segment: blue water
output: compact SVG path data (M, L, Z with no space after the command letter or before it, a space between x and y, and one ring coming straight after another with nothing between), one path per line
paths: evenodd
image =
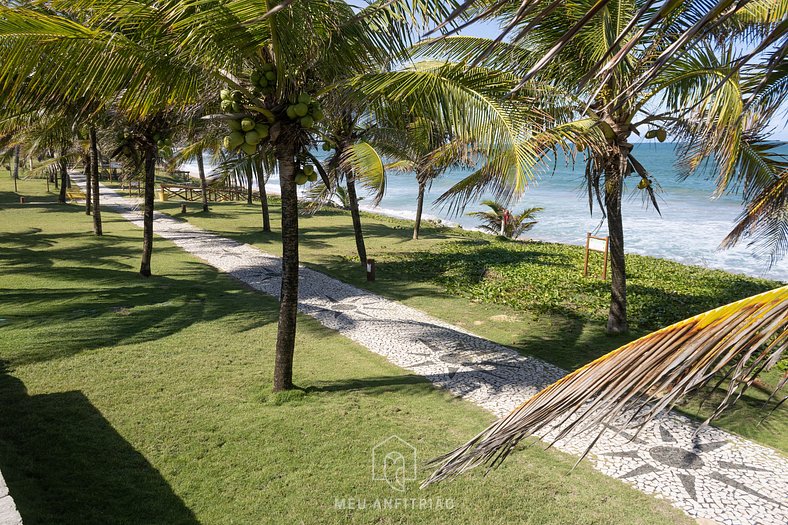
M661 187L658 199L661 215L651 205L645 206L641 196L645 193L636 189L637 179L630 176L624 202L625 248L627 252L665 258L684 263L784 281L788 281L788 258L768 268L768 259L758 256L744 243L730 250L718 250L719 244L733 226L742 209L740 195L727 195L713 199L714 181L699 177L679 181L674 167L675 157L673 144L644 143L635 145L635 155ZM520 201L510 207L515 212L527 207L543 207L538 224L526 234L529 238L580 245L584 244L587 232L598 231L598 235L607 235L607 227L596 204L593 215L589 212L587 195L582 187L583 166L581 161L574 168L560 159L555 170L540 176L530 184ZM389 172L386 195L376 211L409 218L415 215L417 187L413 175ZM449 221L471 228L478 226L478 220L466 215L450 216L446 210L432 205L432 201L470 172L463 170L453 170L435 180L429 192L425 211L433 218ZM482 209L478 204L469 204L465 213ZM269 183L275 192L279 183L273 178Z

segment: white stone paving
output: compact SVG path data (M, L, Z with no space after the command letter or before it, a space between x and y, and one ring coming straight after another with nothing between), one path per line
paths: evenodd
M0 475L0 525L22 525L22 519L10 494L1 472Z
M435 384L500 416L507 413L524 400L567 372L535 358L525 356L409 307L344 283L313 270L302 267L300 274L299 310L401 367L423 376ZM591 461L600 472L624 481L647 493L667 499L693 517L709 519L727 525L788 525L788 460L775 451L714 428L701 429L695 436L696 423L672 412L648 425L636 436L611 428L596 444ZM281 259L254 247L221 237L161 214L156 214L155 232L218 269L264 293L279 297ZM105 187L101 191L102 205L113 205L127 219L141 227L142 219L137 200L128 199ZM556 448L578 455L597 434L589 433L561 442ZM85 183L76 173L73 179L80 184Z

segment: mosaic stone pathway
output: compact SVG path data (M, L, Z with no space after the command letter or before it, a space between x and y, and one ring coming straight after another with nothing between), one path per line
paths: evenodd
M0 474L0 525L21 525L22 521L13 499L10 494L1 472Z
M507 413L522 401L567 372L535 358L527 357L414 309L346 284L311 269L301 268L299 310L401 367L423 376L435 384L500 416ZM685 417L671 413L649 424L635 437L613 428L599 440L590 459L599 471L626 482L647 493L668 499L691 516L708 519L727 525L784 525L788 523L788 460L772 450L714 428L703 429L694 437L695 423ZM280 258L265 253L254 247L212 234L181 221L157 213L154 232L211 265L262 292L278 297L280 285ZM137 201L125 198L108 188L102 188L102 204L114 206L129 220L141 227L142 220ZM560 444L559 449L578 455L596 434L588 434ZM79 173L73 178L82 185Z

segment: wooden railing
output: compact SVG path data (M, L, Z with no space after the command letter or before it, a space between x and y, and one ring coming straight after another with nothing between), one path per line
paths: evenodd
M171 184L160 184L160 200L180 199L186 201L202 201L202 191L199 186ZM209 187L207 191L208 201L214 202L237 201L247 201L248 191L243 188ZM260 193L255 190L252 194L253 200L260 200Z

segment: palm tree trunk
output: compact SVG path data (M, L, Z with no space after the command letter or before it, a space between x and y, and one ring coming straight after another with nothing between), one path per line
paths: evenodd
M103 235L103 229L101 216L100 203L99 174L98 163L99 165L97 139L95 127L91 127L89 132L90 140L90 158L92 179L93 207L93 222L94 234L98 236Z
M421 222L423 210L423 205L426 183L419 181L419 187L417 205L416 215L413 233L413 240L417 240L419 237Z
M296 167L294 159L295 147L291 144L281 144L277 147L276 154L278 163L282 206L281 232L283 249L280 300L280 307L277 338L273 390L276 392L293 388L292 375L297 314L299 260L297 190L294 179Z
M267 199L267 195L265 187L265 181L261 169L257 169L257 177L260 196L261 203L262 225L264 232L270 232L271 230L269 209Z
M84 173L86 181L85 188L85 193L86 197L85 202L85 211L86 215L91 215L92 199L91 167L91 161L89 155L85 161Z
M367 257L360 216L358 201L355 184L355 173L350 169L346 174L346 181L349 205L353 224L355 239L357 250L361 264L366 264Z
M197 156L197 160L198 172L200 180L201 189L202 197L202 204L203 212L209 212L207 184L203 160L203 153L201 149Z
M247 204L252 206L253 202L253 185L252 187L253 180L253 176L250 170L247 174Z
M13 170L14 192L16 193L18 189L17 183L19 176L19 165L20 147L17 145L14 150L14 166Z
M67 162L64 156L61 156L58 162L58 164L60 171L60 190L59 195L58 202L62 204L66 204L66 193L68 185L68 169Z
M153 229L154 207L155 182L156 151L155 146L147 145L145 151L145 176L144 199L143 226L143 250L140 270L140 274L145 277L151 276L151 259L153 243Z
M628 329L626 310L626 279L623 224L621 205L623 185L623 174L621 170L620 157L616 155L609 161L605 171L605 203L607 214L611 271L611 302L607 327L607 332L611 334L627 333Z

